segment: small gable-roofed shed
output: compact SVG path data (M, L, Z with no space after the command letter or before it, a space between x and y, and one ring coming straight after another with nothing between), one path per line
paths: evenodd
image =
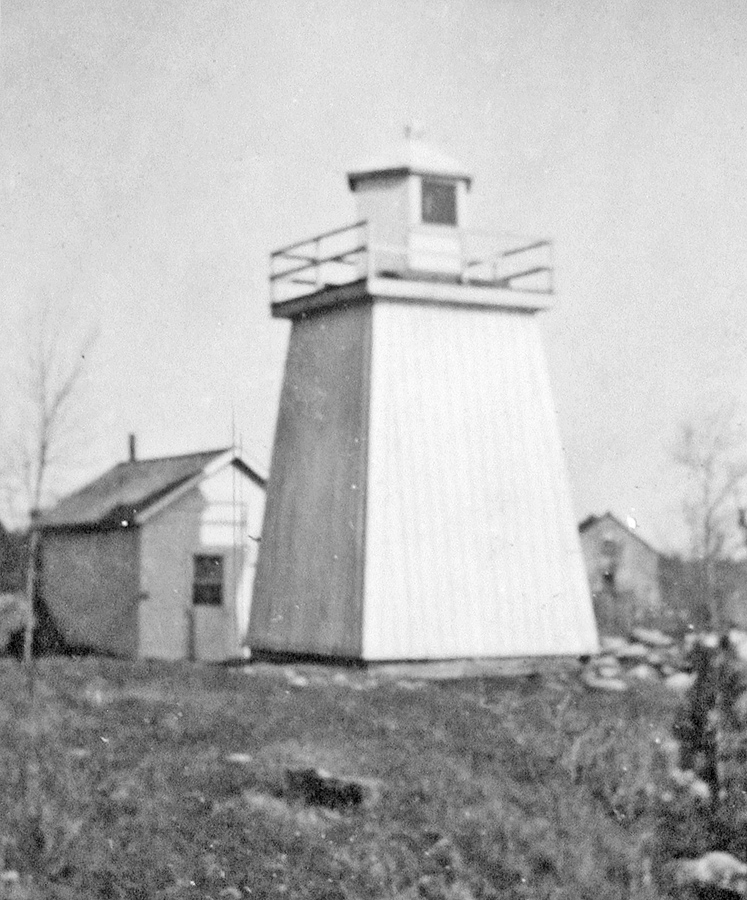
M239 450L223 448L199 453L121 462L44 513L38 523L41 534L41 597L50 616L68 644L117 655L169 658L225 659L242 653L240 637L246 629L263 510L266 475Z

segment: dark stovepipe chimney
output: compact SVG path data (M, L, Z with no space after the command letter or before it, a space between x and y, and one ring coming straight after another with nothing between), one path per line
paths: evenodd
M129 462L136 462L136 437L134 433L129 433Z

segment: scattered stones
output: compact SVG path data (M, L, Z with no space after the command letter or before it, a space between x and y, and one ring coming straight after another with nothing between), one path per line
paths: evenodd
M309 680L306 676L298 674L292 670L288 670L286 673L286 677L289 684L294 687L301 688L309 686Z
M631 636L634 641L652 648L667 648L674 645L674 639L657 629L652 629L640 627L634 627L631 632Z
M691 688L695 681L696 676L692 673L682 672L675 672L664 679L665 686L678 693L685 694Z
M697 644L699 644L710 649L714 649L718 647L719 642L719 638L717 634L710 632L693 632L686 635L683 641L684 650L689 653Z
M705 803L710 801L711 797L711 789L705 781L697 777L692 770L683 770L676 766L669 773L671 781L675 786L688 792L693 798Z
M723 851L712 851L695 860L681 860L676 867L676 881L679 886L694 885L711 885L720 889L730 891L737 896L747 896L747 865L732 855Z
M634 628L630 634L631 640L621 636L601 636L600 641L601 655L584 661L580 676L582 682L589 688L619 692L634 682L662 683L678 694L685 695L697 679L693 671L693 655L698 647L714 648L718 646L719 636L709 632L687 634L679 644L658 629ZM734 705L734 714L747 726L747 633L733 628L729 635L729 643L732 654L732 675L739 680L742 692Z
M628 641L624 637L610 636L600 636L600 646L603 653L615 653L619 650L624 648L628 645Z
M659 681L659 675L657 671L652 665L645 663L640 663L629 670L628 676L639 681Z
M85 759L90 757L91 753L90 749L83 747L72 747L74 748L69 748L67 752L70 757L74 759Z
M580 676L583 683L590 688L620 692L633 682L664 683L674 691L684 694L693 684L695 676L690 673L690 655L694 647L705 642L710 646L713 635L688 635L682 645L678 645L672 638L657 629L637 627L631 630L630 640L622 636L601 636L600 641L601 655L585 662ZM731 636L734 647L743 647L743 652L747 658L747 634L741 633ZM744 704L745 721L747 722L747 695Z
M255 760L251 754L239 752L233 752L235 753L230 753L225 756L225 761L237 764L246 765L251 763Z
M103 678L95 677L89 681L84 690L83 697L88 704L94 707L101 707L110 700L110 693L108 684Z
M588 688L613 692L623 692L628 689L628 685L622 678L606 676L601 675L592 668L585 671L581 674L581 680Z
M662 650L651 650L647 656L647 660L648 664L661 670L661 667L668 665L668 657Z
M620 676L623 670L619 663L615 660L614 662L604 662L600 661L595 667L596 674L605 678L615 678Z
M630 643L625 646L617 650L615 654L619 661L638 661L647 659L649 651L643 644L637 643Z

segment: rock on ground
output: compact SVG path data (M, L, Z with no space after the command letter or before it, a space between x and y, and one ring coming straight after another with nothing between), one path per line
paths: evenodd
M677 866L675 875L677 884L681 886L690 885L709 885L733 892L737 896L747 896L747 864L728 853L723 851L712 851L698 859L680 861Z
M640 627L632 628L631 635L632 639L637 642L653 648L665 648L674 645L674 639L657 629Z

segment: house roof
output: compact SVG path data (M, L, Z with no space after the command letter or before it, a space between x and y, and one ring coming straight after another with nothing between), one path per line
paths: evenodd
M125 522L135 524L156 507L160 508L182 489L198 481L206 474L232 462L237 462L249 476L264 486L267 479L237 451L229 447L215 450L176 456L131 461L120 463L86 486L62 499L57 505L41 515L39 525L43 528L87 527L91 528L117 526Z
M612 513L609 511L601 515L596 515L592 514L586 517L579 525L579 531L583 533L596 524L605 520L611 520L651 551L658 556L659 552L649 543Z

